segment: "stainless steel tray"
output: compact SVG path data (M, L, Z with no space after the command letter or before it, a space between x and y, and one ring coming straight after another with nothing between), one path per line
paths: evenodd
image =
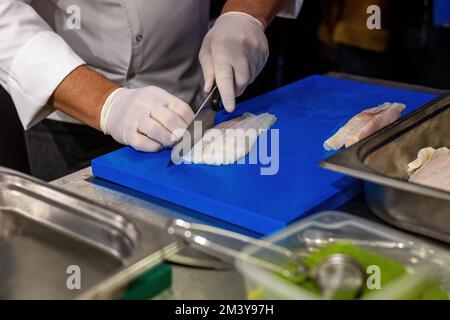
M149 224L139 220L132 221L122 215L32 178L7 169L0 168L0 299L67 299L80 297L89 298L105 298L114 290L119 288L166 257L176 253L180 247L171 237ZM67 282L73 271L70 266L76 266L80 272L80 289L67 286Z
M363 180L365 193L369 207L380 217L389 223L404 229L450 243L450 193L442 190L408 182L405 167L411 161L415 159L419 150L427 146L437 147L450 146L450 95L444 95L407 116L349 148L332 156L321 163L323 167L355 177Z

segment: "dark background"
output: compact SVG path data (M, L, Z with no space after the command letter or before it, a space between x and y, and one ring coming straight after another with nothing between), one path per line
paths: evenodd
M8 94L0 86L0 166L3 166L28 173L28 163L26 155L25 144L24 140L23 129L18 118L15 108Z
M300 16L297 20L275 19L267 31L271 52L268 64L258 78L239 100L244 100L313 74L321 74L332 71L337 71L410 83L445 89L450 89L450 29L433 27L431 1L423 0L413 0L391 1L389 20L391 39L388 50L384 53L375 53L355 48L342 46L332 51L325 49L317 37L317 30L322 18L322 3L332 0L305 0ZM22 128L11 100L4 90L0 88L0 165L27 172L28 167ZM220 11L223 1L212 0L212 16L217 15Z

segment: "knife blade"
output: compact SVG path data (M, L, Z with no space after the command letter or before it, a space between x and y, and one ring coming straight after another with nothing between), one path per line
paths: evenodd
M171 158L167 166L170 167L175 164L179 164L184 156L190 151L197 142L201 140L205 131L212 127L215 121L216 112L224 108L222 104L219 91L216 85L212 90L204 100L198 109L193 120L189 125L178 143L174 145L171 154Z

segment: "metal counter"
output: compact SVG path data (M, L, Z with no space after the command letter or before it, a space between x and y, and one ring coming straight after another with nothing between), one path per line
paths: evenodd
M227 269L225 265L215 259L184 247L182 243L175 240L164 231L169 219L181 216L176 209L172 210L157 204L153 203L104 187L93 181L92 173L89 167L51 182L51 184L70 191L104 206L114 209L133 221L138 221L153 224L156 228L148 228L145 232L152 232L152 237L155 241L154 256L164 257L164 252L169 247L172 251L178 248L180 252L179 256L166 255L173 263L173 285L171 298L178 299L245 299L245 288L241 277L236 271ZM124 282L116 277L100 285L82 296L88 298L102 298L113 290L119 289L116 284ZM134 270L128 270L122 274L122 277L131 278L151 268L158 261L154 259L143 260ZM158 248L159 243L167 244L170 239L174 243ZM197 267L188 267L187 264L197 265Z

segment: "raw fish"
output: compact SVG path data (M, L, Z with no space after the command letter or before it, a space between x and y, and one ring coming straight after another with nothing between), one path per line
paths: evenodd
M409 164L408 165L408 171L411 175L408 181L420 184L448 191L450 192L450 149L445 147L435 149L430 147L419 150L417 159Z
M200 164L219 165L225 165L234 163L248 154L252 149L260 134L271 127L276 122L276 117L268 113L261 114L256 116L250 113L245 113L244 115L221 123L211 129L207 130L201 140L193 147L191 151L182 158L188 162Z
M437 150L431 147L421 149L418 153L417 158L412 162L408 164L407 169L408 173L411 175L418 169L423 166L426 162L430 160L432 156L436 151Z
M341 148L345 145L347 148L395 121L400 117L401 113L406 107L406 105L399 103L391 103L387 102L385 103L373 108L367 109L355 116L342 127L330 138L324 142L323 147L327 150L337 150Z

